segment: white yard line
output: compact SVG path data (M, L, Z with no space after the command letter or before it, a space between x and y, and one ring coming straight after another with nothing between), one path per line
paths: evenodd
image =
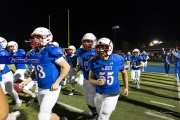
M171 107L175 107L174 108L176 107L173 105L168 104L159 102L154 101L150 101L150 102L163 105Z
M178 81L177 82L178 90L178 94L179 100L180 98L180 82ZM179 101L179 107L180 105L180 100Z
M176 86L167 85L155 83L147 82L141 81L141 83L150 84L160 86L161 86L174 87Z
M174 119L166 117L167 116L163 116L156 114L152 112L146 111L145 114L153 116L167 120L174 120Z
M73 110L86 115L91 116L92 114L88 112L86 112L86 111L72 106L61 102L57 102L57 104L58 104L65 107Z

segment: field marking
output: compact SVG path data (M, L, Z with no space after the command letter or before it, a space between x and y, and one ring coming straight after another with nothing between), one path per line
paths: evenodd
M178 81L177 82L178 90L178 94L179 100L180 98L180 82ZM179 107L180 105L180 100L179 101Z
M164 74L165 76L165 73L159 72L154 72L144 71L144 72L148 73L152 73L155 74L153 73L158 74ZM170 74L168 75L172 75L174 74Z
M173 107L174 107L176 106L164 103L154 101L150 101L150 102L163 105Z
M167 85L155 83L147 82L140 81L140 83L144 83L148 84L157 85L169 87L174 87L176 86Z
M58 104L65 107L73 110L83 114L85 115L92 116L92 113L86 111L72 106L61 102L55 102Z
M167 120L174 120L174 119L166 117L167 116L163 116L153 113L154 112L145 111L145 114L153 116Z

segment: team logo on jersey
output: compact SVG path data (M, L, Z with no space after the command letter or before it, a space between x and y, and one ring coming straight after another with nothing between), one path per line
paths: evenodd
M112 66L102 66L101 69L104 70L112 70Z
M110 62L110 65L113 65L113 62Z

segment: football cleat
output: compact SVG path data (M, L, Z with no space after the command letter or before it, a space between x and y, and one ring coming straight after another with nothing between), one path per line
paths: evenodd
M14 112L9 113L7 118L5 119L8 120L16 120L17 118L20 114L20 112L18 111Z
M74 93L72 91L69 95L72 96L70 95L74 95Z
M14 106L13 110L18 110L22 104L22 100L21 99L19 103L16 103L15 108Z

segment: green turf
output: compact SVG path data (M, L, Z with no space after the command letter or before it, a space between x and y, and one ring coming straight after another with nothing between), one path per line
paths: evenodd
M161 118L145 114L148 113L155 114L161 116L168 117L165 119L178 120L180 117L180 112L179 114L180 106L180 100L178 97L177 83L175 79L174 80L174 75L164 76L164 74L158 73L154 73L142 72L141 75L141 86L139 90L136 89L136 85L130 80L130 73L128 70L129 80L129 96L125 97L122 95L124 87L121 78L121 74L119 74L119 77L121 85L121 96L120 96L115 110L112 114L110 118L112 120L163 120L166 118ZM89 112L90 112L85 102L82 90L82 86L76 85L75 90L76 90L75 95L71 96L67 95L71 92L71 88L70 84L66 84L65 86L62 86L61 92L58 101ZM21 114L18 118L18 120L37 120L38 110L39 109L37 106L37 101L30 106L28 107L25 106L29 99L29 97L24 97L24 94L20 93L19 94L21 100L22 98L23 102L23 103L20 109ZM56 104L54 108L53 107L53 112L54 112L61 116L66 116L71 120L84 120L88 119L89 116L85 114L80 113L69 108ZM10 104L10 111L14 105L14 100L10 97L8 95L8 100ZM151 102L153 101L168 104L173 106L167 106Z

